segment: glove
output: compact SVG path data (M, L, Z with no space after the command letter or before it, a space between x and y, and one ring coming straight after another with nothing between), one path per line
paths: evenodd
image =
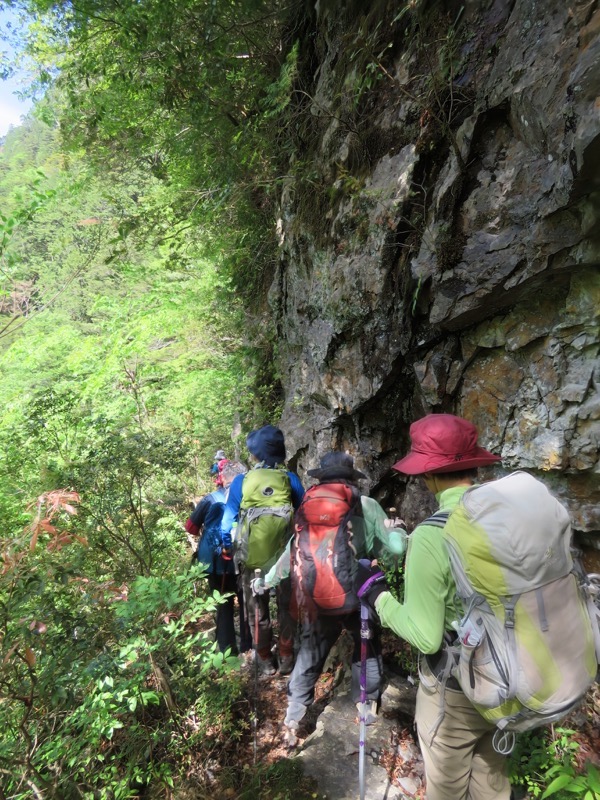
M356 593L360 600L368 606L374 612L376 600L382 592L389 591L389 587L385 576L378 565L372 567L368 559L361 559L358 564L355 580Z
M252 579L250 583L251 590L253 595L255 596L264 594L268 589L266 586L265 581L263 577L257 577Z
M392 517L383 520L384 527L387 529L393 529L400 528L405 530L406 524L404 520L398 517Z

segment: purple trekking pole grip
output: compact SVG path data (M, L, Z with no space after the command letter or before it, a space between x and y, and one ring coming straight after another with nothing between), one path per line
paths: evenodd
M380 570L371 575L357 590L357 595L362 604L363 599L369 592L374 584L378 582L385 577L383 572ZM371 570L371 562L367 559L360 559L359 563L362 567Z

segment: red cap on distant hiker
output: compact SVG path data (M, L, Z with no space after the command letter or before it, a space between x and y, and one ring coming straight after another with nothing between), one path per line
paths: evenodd
M393 469L408 475L416 475L428 473L442 473L466 470L486 466L500 462L502 457L493 454L477 444L478 434L476 426L467 420L450 414L431 414L411 424L410 428L411 450L408 455L393 465Z

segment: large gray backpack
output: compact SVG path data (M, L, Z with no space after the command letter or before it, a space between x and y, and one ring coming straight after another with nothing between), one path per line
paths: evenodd
M521 470L499 480L469 488L445 522L438 514L427 523L442 526L462 615L456 622L458 639L452 647L448 670L458 681L465 694L483 716L502 730L521 731L559 720L575 708L595 680L600 659L600 613L597 583L572 558L570 515L541 482Z

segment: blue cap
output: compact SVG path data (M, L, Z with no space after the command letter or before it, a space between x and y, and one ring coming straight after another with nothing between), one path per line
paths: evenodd
M250 453L260 461L271 467L284 463L286 457L284 435L280 429L271 425L267 425L250 433L246 440L246 445Z

